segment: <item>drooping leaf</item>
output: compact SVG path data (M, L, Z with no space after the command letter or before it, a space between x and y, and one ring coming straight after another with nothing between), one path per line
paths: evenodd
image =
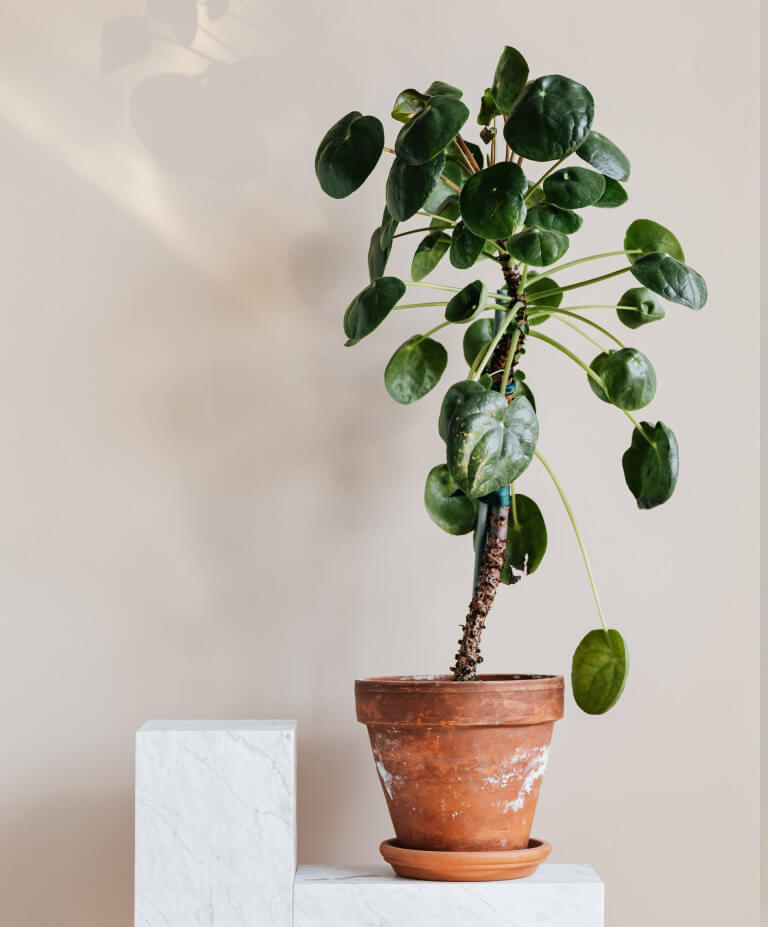
M598 629L589 632L580 642L573 656L571 678L574 697L577 704L586 713L595 715L604 713L614 706L622 694L627 678L629 666L628 654L624 640L616 629Z
M444 153L440 152L436 157L422 165L412 166L397 157L394 158L386 183L386 204L390 214L399 221L405 221L414 215L424 204L427 198L437 184L445 163Z
M393 237L399 223L389 212L385 205L383 213L381 227L380 243L383 250L387 250L391 247Z
M507 539L504 564L500 579L505 584L511 583L513 578L512 567L519 571L525 569L528 574L534 573L540 564L547 549L547 535L546 526L541 512L537 504L526 495L515 493L512 498L507 529Z
M605 189L601 197L592 204L596 207L605 208L615 208L620 206L627 202L628 195L624 187L617 181L605 175Z
M671 497L676 485L679 469L679 454L677 440L671 429L659 421L655 426L648 422L639 422L644 434L633 428L631 444L622 457L622 466L627 485L637 502L638 508L649 509L664 503Z
M478 124L482 126L489 126L495 117L501 114L492 93L491 88L487 88L484 92L481 101L480 110L477 119Z
M468 228L462 220L457 223L452 234L449 258L452 265L460 269L466 269L472 266L479 258L484 248L486 240L476 235Z
M576 151L576 154L601 173L617 181L625 181L629 179L630 173L630 162L624 153L604 135L592 130Z
M638 219L631 223L625 234L624 247L627 251L638 250L645 254L653 252L663 252L680 261L685 261L683 249L675 235L669 230L652 220L644 219ZM630 263L634 263L640 255L628 255Z
M453 323L466 323L472 320L486 305L486 286L482 281L476 280L466 286L452 297L446 306L445 315L446 320Z
M567 167L556 171L545 180L543 186L547 201L557 206L568 209L582 208L594 204L605 193L606 179L603 175L586 168L578 167Z
M565 254L569 246L569 240L567 235L559 231L549 230L534 227L518 233L506 240L506 247L510 254L517 259L532 266L547 266L552 264Z
M657 382L654 368L648 358L634 347L600 353L589 366L602 381L603 389L589 376L588 380L591 388L599 398L627 411L639 409L651 402L655 395Z
M469 112L465 104L454 96L445 94L432 96L425 108L405 123L398 134L395 144L395 151L400 158L411 165L419 165L431 160L438 155L459 131L468 117Z
M429 96L411 88L402 91L397 97L391 115L396 120L404 123L423 110L429 102Z
M526 224L530 227L556 231L566 234L572 234L579 230L583 222L582 216L570 210L546 203L542 203L528 209L526 217Z
M462 97L463 93L460 89L448 83L437 80L431 83L427 89L426 94L432 96L449 96L458 99Z
M469 326L464 335L463 342L463 354L467 364L471 366L481 350L486 349L493 335L493 321L489 318L480 318L473 322Z
M460 489L473 498L478 498L509 484L520 476L532 459L538 436L538 422L533 408L524 396L513 397L509 404L498 392L487 390L481 395L471 395L459 404L449 424L447 447L447 466Z
M502 239L512 235L525 216L525 206L522 195L525 188L525 177L520 167L510 162L500 162L471 176L465 184L460 197L461 212L465 225L478 236L487 239Z
M419 282L434 269L450 247L450 236L440 231L435 231L428 234L419 244L413 258L411 268L412 279Z
M529 309L535 307L537 312L542 309L550 308L555 309L561 305L563 293L557 289L558 285L553 279L545 276L536 277L526 286L526 292ZM529 319L530 326L540 324L550 317L551 313ZM538 294L550 293L546 297Z
M651 252L638 258L632 265L632 273L641 284L666 299L695 310L703 308L707 300L707 287L703 277L687 265L665 253Z
M329 129L319 145L315 159L315 171L322 189L328 195L335 198L346 197L359 188L376 166L383 150L384 134L382 123L375 116L363 116L360 112L354 111L345 116Z
M646 287L638 287L627 290L619 300L619 306L634 307L625 309L617 308L617 315L620 321L629 328L636 329L645 324L664 318L665 310L656 295Z
M470 397L484 394L487 390L474 381L464 379L453 384L446 393L442 402L438 422L438 431L440 436L444 441L448 441L449 426L459 406Z
M455 495L458 488L444 463L432 468L427 477L424 493L424 503L430 518L443 530L452 535L464 535L474 530L477 518L477 501L464 495Z
M514 104L507 119L504 130L505 139L515 153L531 160L540 161L558 160L578 149L590 132L594 116L594 103L591 93L582 85L568 78L558 75L548 75L529 82Z
M447 353L443 345L431 338L416 334L399 347L387 365L384 376L386 389L390 396L401 404L408 404L416 401L424 396L437 384L445 369L447 362Z
M368 255L368 263L369 277L371 282L383 275L391 250L391 243L386 249L381 247L381 240L382 230L379 226L372 234L370 241Z
M501 114L507 114L524 89L528 78L529 69L526 61L519 51L509 46L505 46L496 69L491 89L492 95Z
M398 278L390 276L388 277L379 277L357 295L347 308L344 315L344 331L351 343L356 343L377 328L404 294L406 289L405 284Z

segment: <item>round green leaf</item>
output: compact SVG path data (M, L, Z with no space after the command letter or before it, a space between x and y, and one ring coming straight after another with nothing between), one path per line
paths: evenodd
M558 291L558 284L551 278L543 276L533 278L526 286L526 294L529 310L535 308L537 312L542 309L550 308L555 309L561 305L563 295L562 291ZM540 324L550 317L550 313L540 315L529 320L529 324L533 326ZM551 293L547 296L539 296L544 293Z
M405 284L398 278L390 276L376 279L356 296L345 311L343 324L345 333L352 344L356 343L377 328L404 294L406 289Z
M529 68L527 63L519 51L509 46L505 46L496 69L491 89L491 93L501 114L507 114L522 92L528 79Z
M486 305L486 286L482 281L476 280L466 286L452 297L446 306L445 315L446 320L453 323L465 323L471 321Z
M401 159L412 165L423 164L437 156L460 130L469 115L466 105L454 96L450 95L433 96L423 110L414 116L401 128L395 143L395 151Z
M532 459L538 436L538 422L532 406L524 396L513 396L510 403L497 392L488 389L481 395L470 395L459 404L449 424L447 446L447 466L459 488L472 498L478 498L509 484L520 476Z
M654 398L656 390L656 376L653 366L646 356L633 347L601 353L591 362L590 367L602 381L603 389L589 376L588 381L594 393L604 401L610 402L619 408L630 411L645 407Z
M624 247L627 251L638 250L645 254L653 252L663 252L680 261L685 261L683 249L675 235L669 230L654 221L646 219L639 219L630 224L625 234ZM634 263L640 256L629 254L630 263Z
M433 81L427 89L426 94L432 96L440 96L442 95L454 97L458 99L462 97L463 93L459 88L445 82L437 80L438 81Z
M484 394L487 390L476 382L464 379L453 384L446 393L442 402L438 422L438 431L440 436L444 441L448 441L449 426L459 406L469 397Z
M515 153L531 160L540 161L558 160L575 151L583 143L590 131L594 116L594 103L591 93L582 85L558 74L539 78L527 84L510 111L504 130L505 139Z
M620 306L634 307L626 309L618 308L617 313L619 320L629 328L636 329L645 324L664 318L665 310L656 295L650 290L644 287L630 288L624 293L619 301Z
M627 485L641 509L649 509L664 503L671 497L676 485L679 469L679 454L677 441L673 431L660 421L654 426L647 422L640 422L643 434L633 428L631 444L622 457L622 466Z
M426 338L421 334L412 337L399 347L387 365L384 376L386 389L390 396L401 404L409 404L423 397L437 384L445 369L447 362L447 353L442 344L430 338Z
M583 218L575 212L547 203L543 203L527 209L526 223L529 227L557 231L568 235L577 232L583 223Z
M481 350L487 348L488 344L493 336L493 320L489 318L481 318L473 322L468 328L464 335L463 342L463 353L467 364L471 366Z
M511 255L522 262L535 266L546 266L554 263L565 254L569 246L568 236L562 232L537 228L531 228L518 233L506 240L506 247Z
M424 493L424 503L430 518L443 530L452 535L464 535L474 530L477 518L477 501L462 494L456 495L458 489L445 464L441 464L432 468L427 477Z
M624 204L628 199L628 195L624 187L617 181L605 175L605 189L603 195L592 205L602 208L615 208Z
M525 176L519 166L510 162L500 162L472 175L465 183L460 198L461 213L466 226L480 238L498 240L512 235L525 216L525 206L522 195L526 184Z
M447 251L450 245L450 237L444 233L436 230L427 235L419 244L412 260L411 271L413 280L420 281L430 273L439 262Z
M703 277L687 265L665 253L653 252L641 256L632 264L632 273L641 284L661 296L671 301L695 310L701 309L707 301L707 287Z
M319 145L315 159L315 171L321 187L325 193L334 198L346 197L360 187L376 166L384 146L384 131L380 120L373 116L363 116L360 112L354 111L345 116L329 129Z
M386 202L389 213L399 221L405 221L414 215L422 207L439 180L445 163L445 154L441 151L436 157L422 165L412 166L395 156L387 179L386 190Z
M527 496L515 493L512 498L508 522L505 558L500 581L509 585L514 579L513 569L531 574L535 572L544 556L547 546L547 534L546 527L541 511L535 502Z
M429 102L429 96L411 88L402 91L397 97L391 115L396 120L404 123L423 110Z
M595 715L605 713L616 704L625 686L629 667L629 660L625 643L619 632L614 629L605 630L598 629L589 632L580 642L573 656L571 678L574 697L577 704L586 713Z
M630 175L630 162L624 153L604 135L592 130L576 151L576 154L601 173L618 181L626 181Z
M486 240L476 235L466 227L463 221L459 221L452 232L449 258L452 265L460 269L467 269L477 261L483 251Z
M556 171L545 180L543 186L547 201L557 206L568 209L582 208L591 205L601 198L605 191L606 179L603 175L582 167L567 167Z
M397 220L392 217L385 205L380 230L380 244L382 249L387 251L391 246L393 237L399 224Z
M382 247L381 242L382 229L379 226L372 234L370 241L368 255L368 263L369 277L371 282L383 275L391 250L391 242L386 249Z

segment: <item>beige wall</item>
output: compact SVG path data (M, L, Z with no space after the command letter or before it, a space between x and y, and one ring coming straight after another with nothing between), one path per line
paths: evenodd
M0 22L0 207L2 275L0 518L1 561L0 922L16 927L128 925L131 921L132 733L148 717L296 717L300 724L300 842L304 861L369 861L390 829L363 731L353 720L352 680L366 674L444 671L450 659L471 584L469 542L440 534L421 509L422 478L442 454L435 427L438 393L411 408L396 407L383 390L382 369L393 348L424 323L404 312L354 351L342 348L341 314L364 280L368 236L380 213L386 164L353 199L339 203L322 196L312 175L315 146L329 124L353 107L385 116L397 91L439 78L458 83L473 101L488 82L503 43L520 45L536 73L561 72L587 83L597 99L597 126L624 146L634 161L630 203L620 211L591 211L574 251L618 248L630 219L650 215L675 229L710 285L710 304L700 315L673 306L665 322L630 336L656 364L661 386L651 411L676 428L683 467L676 496L664 509L639 514L623 484L619 460L630 436L623 417L595 400L575 367L533 344L525 362L541 409L541 446L564 481L580 518L610 620L626 635L634 663L621 705L602 720L585 717L569 702L558 731L534 833L554 842L554 860L591 862L607 883L609 924L627 926L750 923L755 906L757 625L757 3L644 2L455 3L233 2L229 13L202 26L190 48L173 42L163 24L113 20L144 15L144 0L27 4L4 2ZM567 672L573 646L596 621L574 539L546 477L534 465L520 487L540 500L550 526L550 549L538 575L501 594L487 633L487 670ZM414 239L404 239L391 263L406 276ZM602 291L608 301L622 293L624 280ZM449 267L434 279L459 279Z

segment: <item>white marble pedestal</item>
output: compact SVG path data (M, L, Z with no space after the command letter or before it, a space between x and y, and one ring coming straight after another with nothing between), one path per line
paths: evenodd
M135 927L544 927L603 927L603 884L590 866L544 864L528 879L482 883L434 883L398 878L386 864L349 867L300 866L296 871L295 721L172 722L149 722L136 733L136 767Z

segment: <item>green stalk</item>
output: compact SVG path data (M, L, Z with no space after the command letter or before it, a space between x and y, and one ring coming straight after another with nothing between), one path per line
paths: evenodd
M638 253L640 253L640 249L632 249L630 250L620 250L595 254L546 269L547 276L580 264L600 259L616 256Z
M460 288L450 286L433 284L434 283L424 283L426 282L408 280L403 282L408 286L417 286L441 290L451 292L459 292Z
M506 389L509 379L512 365L515 353L520 340L521 334L520 328L516 325L514 334L511 341L504 368L499 391L502 396L506 396Z
M406 304L400 305L396 305L394 308L398 310L402 309L419 308L428 307L447 306L447 302L423 302L421 303Z
M612 340L622 348L626 347L619 339L608 330L591 320L575 313L571 311L558 308L543 308L540 310L531 312L530 315L546 314L559 316L564 315L575 319L594 328ZM576 326L570 326L577 330ZM559 320L565 322L564 318ZM594 345L598 343L593 341Z
M536 298L540 300L546 297L554 295L606 280L627 272L631 271L631 265L627 267L579 282L536 294Z
M502 315L499 310L495 310L503 320L483 355L480 364L477 364L477 357L466 379L475 380L479 379L479 372L484 368L491 358L495 349L509 325L514 319L517 309L520 304L517 302Z
M423 227L409 230L399 233L392 235L393 240L397 238L421 232L429 232L437 230L430 226L431 227Z
M563 162L566 159L567 155L554 164L543 174L527 192L524 197L526 201L532 194Z

